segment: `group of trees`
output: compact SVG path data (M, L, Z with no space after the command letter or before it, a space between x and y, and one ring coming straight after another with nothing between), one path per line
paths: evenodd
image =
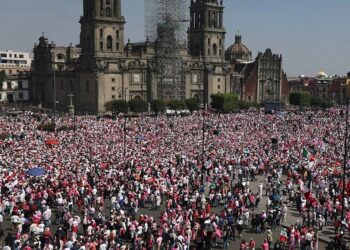
M163 100L158 99L151 101L150 105L150 109L156 114L165 113L167 107L170 109L175 111L187 109L192 113L194 111L199 110L200 106L200 102L198 98L192 98L184 100L174 100L167 102ZM126 113L130 111L134 113L143 113L149 111L149 105L146 101L139 99L133 99L128 102L121 100L114 100L106 103L105 106L107 111L111 111L113 113Z
M333 104L331 101L327 100L323 100L315 96L312 96L309 92L305 91L300 91L302 92L295 92L290 94L289 99L290 104L293 105L303 107L313 107L328 108L333 106Z
M248 109L251 107L256 107L256 104L242 100L239 100L238 96L234 94L213 94L211 97L212 101L210 105L219 112L226 113L234 112L240 110ZM177 111L182 110L188 110L192 113L196 111L200 110L200 100L195 97L184 100L172 100L167 102L163 100L159 99L154 100L150 102L150 110L156 114L166 113L166 108ZM149 105L146 101L139 99L133 99L128 102L121 100L114 100L110 101L105 104L106 110L116 114L121 113L127 113L130 111L134 113L143 113L149 111Z
M242 100L239 99L238 95L230 93L226 94L223 94L219 93L221 94L213 94L211 97L212 101L211 104L212 108L213 108L218 111L224 113L228 113L235 112L239 110L246 110L252 107L258 107L255 103Z
M141 99L134 99L127 102L123 100L114 100L110 101L105 104L105 107L107 111L111 111L113 113L127 113L129 110L135 113L149 112L148 111L148 103L145 101Z

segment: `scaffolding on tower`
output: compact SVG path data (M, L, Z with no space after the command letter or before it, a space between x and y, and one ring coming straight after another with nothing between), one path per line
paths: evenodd
M148 41L155 42L157 49L157 73L158 77L157 98L168 100L179 99L186 99L186 92L185 77L183 65L183 57L180 52L187 50L187 34L189 14L189 0L145 0L145 35Z

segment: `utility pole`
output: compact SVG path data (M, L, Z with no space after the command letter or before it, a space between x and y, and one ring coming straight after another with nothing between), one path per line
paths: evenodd
M126 151L126 131L127 117L127 113L125 113L124 116L123 131L123 155L125 159ZM127 88L125 88L123 92L124 92L124 100L127 101Z
M56 110L57 106L56 93L56 67L54 62L53 64L53 68L52 66L53 72L53 91L54 107L54 128L55 136L57 131L56 128Z
M341 223L343 222L345 215L345 199L346 175L348 152L348 131L349 123L348 125L349 111L349 96L346 101L346 106L345 123L345 127L344 146L344 154L343 173L342 180L343 184L342 195L342 204L341 219Z

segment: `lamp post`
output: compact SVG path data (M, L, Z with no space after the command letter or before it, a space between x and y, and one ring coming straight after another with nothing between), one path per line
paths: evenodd
M127 113L125 113L124 116L123 131L123 155L125 158L126 152L126 131L127 117ZM124 95L123 97L126 103L127 99L127 89L129 88L124 88L124 92L123 90Z
M348 125L349 111L349 96L346 101L346 105L345 124L345 128L344 147L344 154L343 173L342 180L343 184L342 191L342 202L341 219L341 223L343 222L345 215L345 192L346 170L347 166L348 150L348 131L349 123Z
M203 84L201 85L203 86L202 91L203 110L202 119L202 174L202 185L204 181L205 168L204 170L205 164L205 118L206 114L207 106L205 98L205 88L203 79L201 79Z
M75 108L73 104L73 99L74 95L71 93L68 95L66 95L70 98L69 99L70 104L68 108L69 108L69 114L72 115L73 115L73 125L74 141L75 139L76 131L75 116Z

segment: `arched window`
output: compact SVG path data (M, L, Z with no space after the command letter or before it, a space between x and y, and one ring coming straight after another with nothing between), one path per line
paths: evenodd
M103 39L104 33L102 27L99 32L100 34L100 39Z
M108 50L112 50L112 38L113 37L109 36L107 38L107 48Z
M100 50L103 51L104 47L103 41L100 41Z
M216 55L217 53L217 45L215 44L213 44L213 54Z
M119 42L117 42L116 45L116 50L119 50Z

